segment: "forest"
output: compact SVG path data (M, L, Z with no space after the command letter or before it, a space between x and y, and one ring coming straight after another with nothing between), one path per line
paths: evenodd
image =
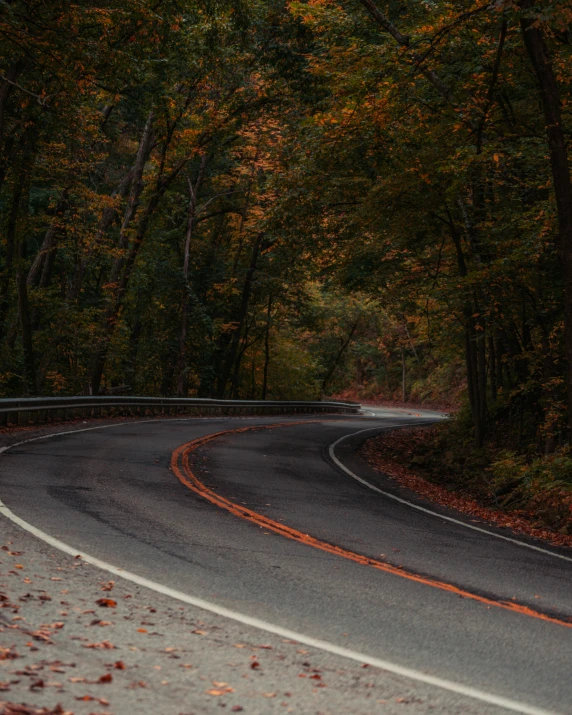
M4 0L0 7L0 392L2 396L124 394L271 399L313 399L330 395L454 406L458 413L448 429L475 449L502 446L505 472L550 468L572 489L572 459L567 455L572 419L572 190L569 149L572 132L572 7L569 0L400 0L86 0Z

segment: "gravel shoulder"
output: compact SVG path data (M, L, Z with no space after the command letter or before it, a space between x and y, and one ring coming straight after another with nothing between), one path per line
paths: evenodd
M57 552L3 519L0 566L0 713L11 713L8 703L29 704L30 712L90 714L123 713L199 714L223 711L252 713L291 712L321 715L340 713L493 713L502 711L368 667L360 667L346 660L229 621L120 580L113 584L102 570Z

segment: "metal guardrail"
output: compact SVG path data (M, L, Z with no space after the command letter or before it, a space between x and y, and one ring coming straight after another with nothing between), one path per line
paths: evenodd
M192 398L137 397L115 396L76 396L71 397L21 398L0 399L0 426L37 424L41 424L85 417L111 417L127 415L185 414L198 416L209 415L247 415L325 413L357 413L361 406L357 403L330 401L268 401L224 400Z

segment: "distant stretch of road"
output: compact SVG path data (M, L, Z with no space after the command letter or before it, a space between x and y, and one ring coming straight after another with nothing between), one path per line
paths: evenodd
M374 472L354 452L359 441L379 430L433 422L443 417L438 413L364 407L360 415L162 420L124 423L106 427L74 426L68 433L18 445L0 455L0 498L10 511L33 528L98 559L240 619L279 632L295 632L311 641L386 665L420 680L424 678L479 698L524 704L522 712L572 713L572 551L553 548L422 501ZM223 432L209 441L199 439Z

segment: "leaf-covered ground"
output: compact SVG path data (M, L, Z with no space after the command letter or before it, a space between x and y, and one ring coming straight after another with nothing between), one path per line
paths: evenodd
M114 582L108 574L78 559L63 555L1 517L2 534L0 542L0 715L206 715L218 712L251 714L296 713L307 715L369 715L373 712L419 715L437 711L446 715L494 715L501 710L397 676L222 618L119 579Z
M393 431L367 440L360 449L360 454L373 468L394 479L402 486L433 502L524 535L541 539L558 546L572 547L572 492L557 489L541 490L518 501L506 499L512 493L497 486L489 470L489 461L485 456L471 460L451 452L443 454L440 448L440 432L438 428L423 428ZM524 504L523 508L514 508L515 502Z

